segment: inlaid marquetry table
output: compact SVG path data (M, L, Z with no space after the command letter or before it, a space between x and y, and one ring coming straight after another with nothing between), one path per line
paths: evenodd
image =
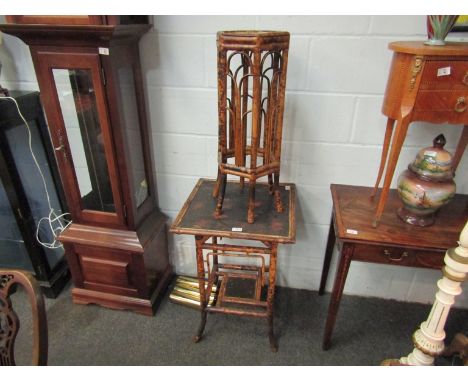
M275 210L268 184L258 183L256 189L255 224L250 224L244 219L248 203L248 192L236 187L227 187L223 207L223 213L218 219L214 214L217 199L212 197L212 191L215 184L214 180L200 179L179 213L170 230L174 233L191 235L195 236L197 268L200 294L201 322L194 339L195 343L201 340L205 327L208 312L263 318L267 320L270 345L273 351L277 351L278 347L273 328L274 301L278 244L295 243L295 210L296 190L294 184L280 184L281 194L284 211L280 213ZM213 285L218 285L214 303L210 306L206 305ZM221 244L222 239L227 242Z
M331 338L351 261L357 261L423 268L441 269L444 264L444 256L447 249L456 247L459 236L468 218L468 196L456 194L453 200L439 211L434 225L427 227L414 226L404 222L395 214L401 203L396 190L390 189L386 209L383 213L378 228L374 228L372 224L376 206L378 201L370 197L371 188L364 187L332 184L331 189L333 204L333 210L321 279L319 291L321 296L324 292L335 243L338 245L339 259L329 305L322 346L325 351L330 348Z
M376 194L385 168L385 175L382 189L380 193L373 218L373 226L377 227L382 218L392 180L397 163L409 126L413 122L420 121L441 124L447 123L464 125L452 162L452 167L455 172L468 143L468 44L464 42L449 42L441 46L426 45L423 41L402 41L389 43L389 48L394 52L382 108L382 112L387 118L387 122L380 164L377 178L372 195Z

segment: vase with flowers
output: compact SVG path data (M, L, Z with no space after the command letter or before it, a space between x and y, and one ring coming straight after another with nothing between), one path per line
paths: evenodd
M447 35L453 27L459 16L457 15L427 15L427 31L428 39L424 44L431 45L445 45L445 39Z

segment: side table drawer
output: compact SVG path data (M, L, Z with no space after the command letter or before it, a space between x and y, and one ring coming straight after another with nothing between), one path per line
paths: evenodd
M356 244L354 248L353 260L377 263L416 267L439 269L441 269L444 264L445 251L438 252L434 251L428 251L409 249L400 247L382 246L378 246L362 244Z
M462 91L440 91L422 90L418 92L415 102L412 121L426 121L434 123L468 124L468 90Z
M455 116L468 114L468 89L465 91L435 91L423 90L419 91L415 102L414 109L416 111L443 111L451 113Z
M468 89L468 61L448 61L440 60L442 61L435 60L437 61L427 61L425 64L419 88L422 90L457 90Z

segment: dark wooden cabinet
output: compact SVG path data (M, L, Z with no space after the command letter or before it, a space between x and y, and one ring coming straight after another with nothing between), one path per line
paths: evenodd
M58 295L70 278L63 248L48 248L40 245L36 238L39 223L39 237L44 243L52 243L54 239L51 231L45 228L44 224L40 224L40 219L49 215L49 207L41 176L34 163L29 147L29 136L27 128L20 117L13 100L0 99L0 268L22 269L33 273L45 295L53 298ZM67 210L65 199L51 143L38 92L21 92L13 91L9 94L16 101L21 112L28 123L31 134L31 147L41 168L47 188L51 206L58 215Z
M10 16L5 16L8 23L17 24L33 24L56 25L107 25L144 24L148 23L148 16L142 15L127 15L123 16L115 15L42 15L8 15Z
M112 25L75 25L9 24L0 26L1 30L19 37L29 45L48 121L65 192L73 223L60 237L65 246L74 284L73 295L74 301L80 303L95 303L117 309L131 309L144 314L153 314L156 302L163 292L173 272L168 260L166 232L166 218L158 208L155 193L138 46L139 39L151 26L147 24L120 24Z

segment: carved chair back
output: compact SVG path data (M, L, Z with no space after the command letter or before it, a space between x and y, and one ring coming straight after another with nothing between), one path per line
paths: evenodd
M15 366L14 348L17 335L20 328L20 322L18 316L12 306L12 302L10 296L15 292L18 285L22 286L27 294L31 307L32 313L33 346L32 361L32 365L38 366L47 364L48 350L48 330L44 299L38 283L31 273L23 271L17 270L0 269L0 366Z

